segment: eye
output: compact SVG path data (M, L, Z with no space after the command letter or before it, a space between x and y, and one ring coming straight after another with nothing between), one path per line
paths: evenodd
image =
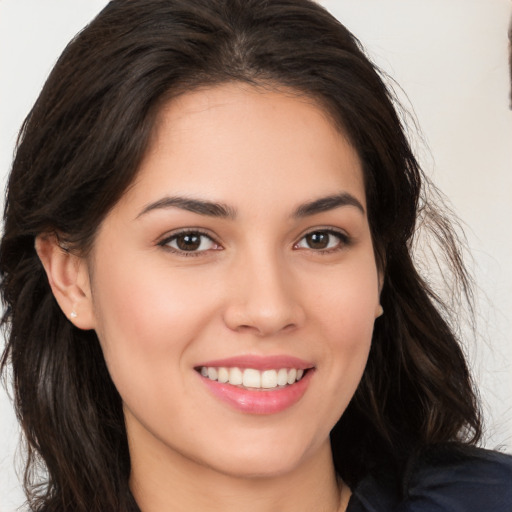
M159 245L170 249L175 252L184 253L198 253L210 250L216 250L221 247L209 236L203 233L196 231L183 231L173 235L160 242Z
M348 244L349 240L347 235L333 230L317 230L306 234L295 246L295 248L306 249L310 249L318 251L327 251L340 248Z

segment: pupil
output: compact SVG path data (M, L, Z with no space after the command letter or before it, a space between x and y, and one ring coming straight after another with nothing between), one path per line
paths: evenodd
M200 245L201 240L200 235L194 234L187 234L181 235L177 238L177 246L182 250L186 251L190 251L198 249Z
M310 248L317 249L324 249L328 246L329 240L329 234L322 232L316 232L310 234L306 236L307 242Z

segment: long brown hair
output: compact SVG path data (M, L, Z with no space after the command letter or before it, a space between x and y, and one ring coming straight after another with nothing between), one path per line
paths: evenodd
M476 442L481 431L478 409L466 363L457 338L448 321L450 311L417 272L411 254L419 214L437 238L455 277L467 292L468 282L454 233L442 210L425 199L425 178L411 150L392 97L378 71L367 58L356 38L323 8L308 0L114 0L65 49L22 128L10 177L5 212L5 230L0 249L1 292L6 308L2 323L8 337L1 368L12 365L16 411L27 441L28 457L25 485L33 511L138 511L128 486L130 464L121 399L109 376L95 332L78 330L65 318L52 295L44 270L34 250L34 238L41 233L56 233L69 250L85 253L93 246L96 229L133 180L152 133L160 106L171 98L195 88L234 81L270 86L284 86L316 99L351 140L363 164L369 219L377 260L385 275L381 299L386 314L376 321L371 351L363 378L349 406L330 434L336 470L350 486L384 463L400 474L410 454L430 444L451 441ZM31 475L39 463L46 469L47 480L36 485Z

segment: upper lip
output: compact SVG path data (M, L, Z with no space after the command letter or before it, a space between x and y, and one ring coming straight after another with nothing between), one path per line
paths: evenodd
M288 355L275 355L271 356L251 355L241 355L220 359L207 361L197 365L196 368L205 367L228 367L249 368L262 371L271 369L292 368L305 370L315 367L312 363L296 357Z

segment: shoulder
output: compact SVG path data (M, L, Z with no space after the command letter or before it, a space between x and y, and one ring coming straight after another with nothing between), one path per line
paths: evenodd
M410 502L415 504L411 511L475 511L483 511L508 512L512 511L512 456L497 452L469 447L446 446L429 449L414 463L405 490L405 498Z
M444 445L430 448L410 460L400 491L389 486L385 479L369 477L361 482L354 491L354 498L347 512L382 512L386 511L407 512L480 512L486 510L497 512L512 512L512 456L498 452L457 445Z

